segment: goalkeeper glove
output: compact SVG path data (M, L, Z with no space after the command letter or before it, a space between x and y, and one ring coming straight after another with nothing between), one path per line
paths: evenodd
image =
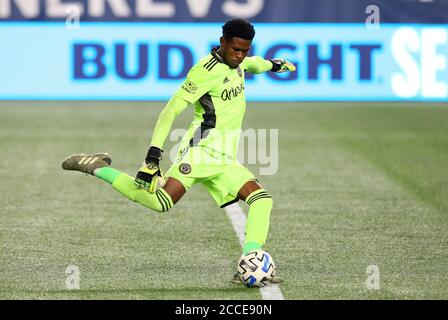
M139 170L137 174L134 182L137 187L144 189L151 193L155 193L158 185L158 176L162 177L162 173L159 167L159 163L162 157L163 150L160 149L154 146L151 146L148 151L144 162L142 166Z
M287 72L288 71L292 72L296 70L296 69L295 65L288 61L284 59L278 58L277 58L269 60L273 65L271 71L279 73Z

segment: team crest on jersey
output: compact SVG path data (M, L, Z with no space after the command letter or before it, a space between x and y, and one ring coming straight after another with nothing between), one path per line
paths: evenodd
M197 91L197 87L192 81L188 80L186 80L182 86L183 89L188 92L192 94L193 94Z
M179 166L179 171L183 174L189 174L191 171L191 166L189 164L185 163L184 163Z

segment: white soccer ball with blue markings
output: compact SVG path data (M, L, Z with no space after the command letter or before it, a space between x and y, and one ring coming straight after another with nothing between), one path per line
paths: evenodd
M248 287L262 287L266 286L269 282L270 278L275 275L275 264L271 256L266 252L262 250L255 250L250 252L246 255L241 256L238 262L238 275L242 283Z

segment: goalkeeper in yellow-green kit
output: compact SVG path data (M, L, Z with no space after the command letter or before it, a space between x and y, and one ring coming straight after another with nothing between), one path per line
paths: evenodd
M169 101L159 116L144 163L134 178L111 167L111 157L107 153L89 154L76 154L66 158L62 164L63 169L81 171L95 176L111 184L113 188L129 199L158 212L164 212L170 210L193 184L200 183L207 189L220 208L243 199L249 206L243 255L262 248L268 235L270 213L273 205L272 197L258 182L254 175L236 160L241 127L246 105L244 87L244 73L283 72L295 70L295 66L284 59L266 60L258 56L247 57L256 31L248 21L241 19L234 19L226 22L223 27L223 35L220 39L220 46L214 49L191 68L185 80ZM177 116L191 104L194 106L194 118L179 147L176 160L163 177L159 167L163 152L163 145ZM274 277L271 282L282 282L282 278ZM161 180L166 180L166 184L159 185ZM238 281L235 275L234 280Z

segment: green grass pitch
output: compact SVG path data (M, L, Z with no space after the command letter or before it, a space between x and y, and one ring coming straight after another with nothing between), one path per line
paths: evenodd
M155 213L125 199L104 182L77 172L64 172L60 166L62 159L73 153L109 152L113 157L113 166L134 175L146 153L152 130L164 103L92 102L1 102L0 107L0 240L0 299L262 299L259 289L248 289L230 282L240 251L238 239L224 211L218 208L203 188L197 184L168 214ZM266 249L276 261L278 273L287 280L280 288L285 299L448 299L448 107L442 104L290 103L249 103L243 128L279 129L279 165L277 175L259 177L274 199L270 232ZM77 265L80 271L80 290L66 289L66 266ZM379 269L380 289L368 289L366 267L376 265ZM192 115L191 109L182 114L172 128L186 128ZM167 170L170 161L164 161L162 167ZM164 150L169 150L175 142L169 142ZM259 166L249 165L256 174ZM246 213L248 206L239 202Z

